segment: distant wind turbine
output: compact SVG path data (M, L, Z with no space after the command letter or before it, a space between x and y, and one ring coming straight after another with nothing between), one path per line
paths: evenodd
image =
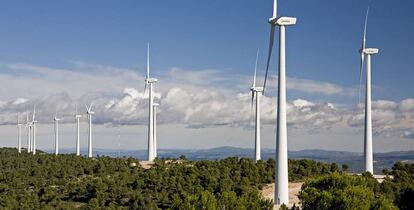
M360 82L362 78L363 67L365 55L367 56L366 65L366 85L365 92L366 90L365 97L365 112L364 145L365 171L373 174L373 152L372 133L372 129L371 106L371 56L379 53L379 49L373 48L366 48L366 34L367 24L369 12L369 8L368 6L365 19L365 23L362 41L362 47L360 50L361 55L360 76Z
M263 87L257 87L256 84L257 64L258 63L259 49L257 52L255 65L254 70L254 74L253 81L252 85L250 89L252 96L251 101L251 105L253 108L253 102L255 97L256 97L256 101L255 120L255 160L256 162L261 159L261 145L260 136L261 138L260 131L260 97L263 92Z
M92 110L92 104L93 106L92 102L89 107L86 105L85 104L86 108L87 112L86 112L89 123L89 127L88 132L89 132L88 139L88 157L91 158L92 158L93 154L92 153L92 115L95 113Z
M147 70L145 82L145 91L147 88L147 84L149 87L149 107L148 136L148 161L152 161L155 159L154 148L154 138L153 133L154 135L153 114L153 106L154 102L153 89L153 85L157 82L157 78L151 78L150 75L150 49L149 44L148 42L147 49Z
M77 106L76 104L75 111L76 128L76 155L79 156L80 154L80 119L82 116L77 113Z
M34 106L34 108L32 118L32 144L33 142L32 151L33 155L37 154L36 153L36 125L37 121L35 120L35 116L36 110Z
M61 119L57 118L57 112L55 112L54 120L55 124L55 155L58 155L59 151L59 126L58 128L59 124L59 120Z
M153 113L153 141L154 141L153 146L154 152L153 150L154 158L158 157L157 156L157 128L156 130L157 126L157 108L159 105L158 103L154 103L153 106L153 110L154 108Z
M118 139L118 146L117 144L118 148L118 158L119 158L121 157L120 152L121 154L120 150L121 144L121 136L120 125L120 121L118 121L118 134L117 139L118 137L117 141Z
M18 145L17 143L18 149L18 153L21 153L21 127L22 125L19 120L19 115L17 115L17 121L18 137Z
M29 112L27 112L26 115L26 121L27 137L27 151L28 153L31 152L31 129L32 131L31 126L31 122L29 122Z
M280 205L284 204L289 205L288 176L288 165L287 142L287 132L286 109L286 65L285 42L285 27L297 24L296 23L296 18L292 17L277 17L277 0L274 0L273 9L273 16L268 21L271 26L269 46L268 57L266 69L266 73L264 83L264 91L265 91L267 76L273 47L275 26L280 26L279 45L279 61L278 84L278 95L277 118L277 126L276 149L276 157L275 196L274 200L275 204Z

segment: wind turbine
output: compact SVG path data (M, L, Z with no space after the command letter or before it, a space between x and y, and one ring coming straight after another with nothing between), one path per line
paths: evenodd
M264 82L263 91L265 90L269 66L273 47L275 26L279 26L280 30L279 41L279 61L278 84L278 95L277 118L276 154L275 196L274 200L275 204L280 205L284 204L289 205L288 176L287 132L286 109L286 65L285 42L285 27L297 24L296 23L296 18L292 17L277 17L277 0L274 0L273 11L273 16L268 21L271 26L269 46L268 57L266 69L266 73Z
M17 115L17 120L18 136L18 146L17 144L18 148L18 153L21 153L21 127L22 125L19 120L19 115Z
M120 153L121 139L120 123L120 119L118 122L118 133L117 137L118 143L117 141L118 145L117 145L118 147L118 158L122 157L121 156Z
M153 110L154 108L153 113L153 139L154 143L153 144L153 148L154 150L153 149L154 158L158 157L157 156L157 129L156 131L157 123L157 108L159 105L159 103L154 103L153 106Z
M58 127L59 129L58 124L60 119L58 118L57 117L57 112L55 112L54 120L55 124L55 155L58 155L59 151L59 132Z
M92 114L93 116L94 112L92 112L92 104L93 106L92 102L89 107L86 105L85 104L86 108L87 112L86 112L89 123L89 127L88 132L89 132L88 141L88 157L91 158L92 158Z
M366 84L365 92L366 90L365 97L365 109L364 140L364 145L365 171L373 174L373 151L372 134L372 130L371 97L371 56L379 53L379 49L375 48L366 48L366 34L367 24L369 12L369 6L366 13L365 22L362 43L362 47L359 52L361 53L360 77L360 82L362 78L363 67L365 55L367 56L366 65Z
M36 111L34 106L34 108L32 118L32 144L33 142L32 151L33 155L37 154L36 153L36 125L37 121L35 119L35 115Z
M263 92L263 87L257 87L256 84L257 62L258 64L259 49L257 52L255 65L254 72L253 83L250 89L252 95L251 102L251 106L253 107L254 96L255 98L256 96L256 101L255 120L255 160L256 162L261 159L261 150L260 131L260 97Z
M27 112L26 115L26 121L27 137L27 151L28 153L31 152L31 130L32 130L31 126L31 122L29 122L29 112Z
M154 135L153 112L154 97L153 94L153 86L158 80L155 78L151 78L150 75L150 49L149 44L148 42L147 49L147 70L145 82L145 91L147 88L147 84L149 87L149 107L148 136L148 161L152 161L155 159L154 148L154 138L153 133Z
M75 112L76 128L76 155L79 156L80 154L80 117L81 119L82 115L77 114L77 105L75 108Z

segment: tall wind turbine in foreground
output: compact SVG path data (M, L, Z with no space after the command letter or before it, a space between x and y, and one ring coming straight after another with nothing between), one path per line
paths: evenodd
M21 127L22 125L19 120L19 114L17 117L17 121L18 137L18 145L17 143L18 149L18 153L21 153Z
M287 133L286 110L286 66L285 43L285 27L297 24L296 23L296 18L292 17L277 17L277 0L274 0L273 15L269 20L271 27L268 56L264 86L263 88L265 88L268 72L272 52L274 37L275 26L280 26L279 55L279 62L278 85L278 95L277 118L277 126L276 149L276 167L275 194L274 203L280 205L289 203L288 180L288 168L287 145Z
M257 87L256 85L256 81L257 65L258 61L259 49L257 52L255 65L254 72L253 82L251 87L250 90L252 95L251 102L251 106L253 106L254 97L256 97L256 101L255 120L255 160L256 162L261 159L261 150L260 131L260 97L263 92L263 87Z
M379 51L379 49L373 48L366 48L366 33L368 16L369 12L369 7L367 10L363 35L362 43L362 47L360 50L361 55L360 76L360 81L361 81L363 69L365 55L367 56L366 65L366 86L365 91L366 89L365 100L365 124L364 145L365 171L373 174L373 154L372 133L372 129L371 106L371 55L376 55Z
M147 70L145 84L145 91L147 88L147 84L149 87L149 107L148 136L148 161L152 161L155 159L154 148L154 138L153 134L154 134L153 113L154 96L153 95L153 85L157 82L157 78L150 78L150 50L149 45L148 43L147 50Z
M80 154L80 133L79 135L80 131L80 119L82 116L77 113L77 105L75 108L75 112L76 128L76 155L79 156Z
M157 108L159 105L159 103L154 103L153 106L153 143L154 141L153 146L154 151L153 149L154 158L158 157L157 156L157 128L156 130L157 126Z
M59 121L61 119L57 118L57 114L56 112L54 117L55 127L55 155L58 155L59 151L59 131L58 129Z
M88 139L88 157L91 158L93 154L92 153L92 114L93 116L94 112L92 112L92 104L93 106L92 102L89 107L86 105L85 104L86 108L87 112L86 112L89 123L89 127L88 132L89 132Z
M33 155L37 154L36 153L36 125L37 121L35 119L35 115L36 111L34 106L34 108L32 118L32 123L31 121L32 127L32 144L33 142L32 151Z

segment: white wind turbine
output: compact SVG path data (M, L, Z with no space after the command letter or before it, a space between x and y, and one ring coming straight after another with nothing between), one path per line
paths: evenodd
M364 136L364 145L365 171L373 174L373 152L372 133L372 129L371 106L371 55L374 55L378 53L380 49L372 48L366 48L366 33L369 10L369 6L366 13L365 22L362 43L362 47L359 52L361 53L360 76L360 89L361 87L361 83L364 61L365 55L367 56L366 65L366 84L365 92L366 90L365 97L365 118L364 131L365 129Z
M273 47L275 26L280 26L279 47L279 61L278 84L278 93L277 116L277 126L276 149L276 157L275 196L274 200L275 204L280 205L284 204L289 205L288 176L288 165L287 142L287 132L286 109L286 65L285 42L285 27L297 24L296 23L296 18L292 17L277 17L277 0L274 0L273 11L273 16L268 21L271 26L269 46L268 56L265 79L263 88L265 89L269 66Z
M36 153L36 125L37 121L35 119L35 115L36 111L34 106L34 108L32 118L32 123L31 121L32 127L32 152L34 156Z
M89 132L88 139L88 157L91 158L92 158L93 154L92 153L92 115L95 113L92 110L92 104L93 106L92 102L89 107L86 104L86 112L89 123L89 127L88 132Z
M21 129L22 125L19 120L19 115L17 115L17 121L18 137L18 144L17 142L18 149L18 153L21 153Z
M118 158L119 158L121 157L120 152L121 154L120 150L121 144L121 134L120 127L121 123L120 125L120 119L118 122L118 136L117 134L118 146L117 144L118 148Z
M157 126L157 108L159 105L159 103L154 103L153 106L153 143L154 141L153 146L154 151L153 149L154 158L158 157L157 156L157 128L156 130Z
M26 115L26 121L27 137L27 151L28 153L31 152L31 131L32 129L31 122L29 122L29 112L27 112Z
M75 112L76 128L76 155L79 156L80 154L80 119L82 116L77 113L77 105L75 108Z
M258 64L259 49L257 52L255 65L254 72L253 82L251 87L250 89L252 96L251 101L251 105L253 108L253 102L255 97L256 97L256 101L255 120L255 160L256 162L261 159L261 145L260 136L261 138L260 131L260 97L263 92L263 87L257 87L256 84L257 62Z
M59 129L58 124L59 126L59 120L61 119L57 118L57 112L55 112L54 120L55 134L55 155L58 155L59 151Z
M153 85L157 82L157 78L151 78L150 75L150 48L148 43L147 48L147 70L145 82L145 91L147 88L147 84L149 87L149 115L148 120L149 118L148 125L148 161L152 161L155 159L154 148L154 138L153 133L154 135L153 112L154 97L153 94Z

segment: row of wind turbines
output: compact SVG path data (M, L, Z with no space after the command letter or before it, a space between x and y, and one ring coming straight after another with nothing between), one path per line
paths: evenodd
M39 122L35 120L36 112L35 106L32 113L32 119L33 120L29 121L29 112L27 112L26 118L26 122L25 127L27 131L27 141L26 148L28 153L36 154L36 123ZM89 133L88 140L88 157L92 157L92 116L94 113L92 110L92 104L89 106L85 105L86 109L87 118L89 123L88 132ZM80 118L83 116L79 114L78 115L76 107L75 117L76 127L76 155L80 156ZM55 145L55 155L59 155L59 122L61 119L57 117L57 113L56 112L53 119L54 123ZM22 126L23 124L19 122L19 115L17 120L18 134L18 152L21 153L22 149L22 140L21 136Z
M277 117L276 154L275 192L274 203L278 205L289 204L288 172L287 128L286 105L286 52L285 38L286 40L285 30L286 26L292 26L296 24L296 17L278 16L277 9L277 0L273 1L273 15L268 21L270 24L270 35L265 76L263 86L257 86L256 78L257 70L257 66L259 51L257 52L252 85L250 89L252 95L251 102L252 108L255 100L255 161L261 160L260 135L260 96L264 94L268 75L273 48L276 26L279 26L279 55L278 78ZM379 53L379 49L375 48L366 48L366 42L367 26L369 11L369 6L366 13L362 41L362 45L359 51L361 56L360 63L360 81L359 90L361 88L364 65L366 63L365 100L365 114L364 137L364 161L365 171L373 174L373 155L372 132L371 97L371 56Z
M263 86L258 86L256 81L259 52L257 52L252 85L250 89L251 93L251 107L255 106L255 161L261 160L260 133L260 98L265 92L266 85L272 54L276 28L279 27L279 54L278 77L277 117L276 154L276 159L275 194L274 201L276 205L289 204L288 177L287 123L286 108L286 47L285 43L286 35L286 27L296 25L296 17L278 16L277 9L277 0L273 1L273 16L267 20L270 25L270 35L265 74ZM373 173L372 121L371 116L371 56L376 54L380 51L375 48L366 48L366 37L369 7L366 14L361 48L359 52L361 56L360 63L360 88L361 90L362 77L364 66L366 63L365 100L365 118L364 147L365 171ZM154 87L158 80L150 76L150 48L148 43L147 50L147 67L144 92L148 91L149 108L148 123L148 161L153 161L157 156L156 111L159 104L154 102ZM35 108L33 111L32 121L29 122L29 118L27 114L26 128L28 128L28 135L27 148L28 152L36 153L36 131ZM92 114L93 116L92 105L86 107L86 113L89 121L88 152L88 157L92 157ZM75 113L76 125L76 154L80 155L79 121L82 116ZM60 119L55 115L54 119L55 125L55 154L58 155L58 123ZM18 151L21 152L21 125L18 120Z
M153 161L157 156L157 134L156 126L157 120L156 116L157 110L159 103L154 102L154 96L153 92L155 83L159 80L150 77L150 47L148 43L147 50L147 73L146 75L144 92L147 92L148 88L149 100L148 143L148 161ZM33 120L29 121L29 112L27 112L26 126L27 134L27 152L36 155L36 123L39 122L35 120L36 108L34 107L32 115L32 119ZM95 114L92 110L92 102L89 106L85 105L86 109L86 113L88 122L88 157L91 158L93 157L92 131L92 115ZM80 120L83 116L77 113L77 105L75 109L76 137L76 155L80 157ZM57 111L56 111L53 119L54 123L55 145L55 155L59 155L59 122L61 119L57 117ZM22 125L18 116L17 122L18 134L18 142L17 144L18 152L21 153L22 149L21 137ZM118 133L118 148L120 145L120 133Z

